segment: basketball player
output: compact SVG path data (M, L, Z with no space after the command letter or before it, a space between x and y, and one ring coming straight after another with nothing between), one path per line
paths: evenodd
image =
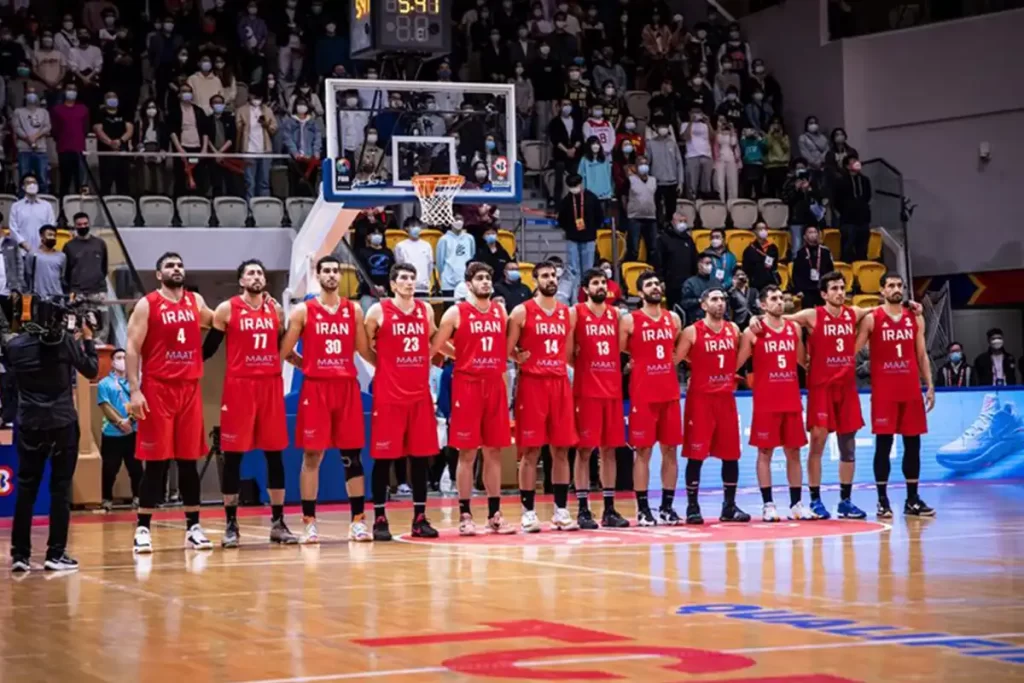
M271 543L292 544L299 542L284 522L285 478L282 452L289 444L285 413L281 358L278 349L282 326L283 311L266 294L266 275L262 261L251 259L242 262L237 270L238 281L243 293L219 304L214 312L213 327L207 334L203 347L204 360L211 358L226 336L227 354L221 412L221 445L224 452L224 464L221 480L226 520L226 526L221 541L222 548L238 547L240 534L237 517L242 458L244 452L257 448L264 451L267 464L267 481L272 513Z
M515 403L516 442L522 453L519 469L520 496L523 509L521 521L522 530L527 533L539 532L541 527L534 508L537 462L542 445L549 444L552 460L552 480L555 504L552 526L554 530L578 531L579 527L567 509L569 478L568 450L578 442L574 417L572 389L569 384L567 367L570 353L574 345L573 332L576 322L576 311L554 298L559 289L555 263L547 261L535 265L534 276L537 287L535 297L515 307L509 317L507 355L518 363L518 384Z
M864 318L859 327L856 348L858 352L865 344L870 343L872 433L876 435L874 469L878 494L877 517L887 519L893 515L887 493L887 485L890 472L890 455L896 433L901 435L904 449L902 467L908 491L903 513L908 516L933 517L936 512L917 495L920 470L921 435L927 432L926 412L930 412L935 405L935 392L925 338L925 325L923 316L903 306L904 284L902 277L889 272L882 279L883 305ZM925 381L927 391L922 398L920 379Z
M592 268L583 273L581 282L587 301L576 305L575 344L573 384L576 424L579 437L575 467L575 485L579 508L577 522L581 529L598 529L589 508L590 458L595 448L599 450L600 473L604 502L601 526L613 528L629 527L629 522L620 515L613 505L616 483L616 448L625 445L625 426L623 409L620 347L618 335L619 311L606 303L608 296L608 282L604 271Z
M641 307L622 319L620 326L620 345L633 358L629 381L631 405L629 427L630 442L636 452L634 463L634 485L637 504L637 525L643 527L655 526L657 522L649 507L648 494L650 459L653 446L657 441L661 454L662 494L658 518L662 524L676 526L681 521L673 506L678 476L677 448L684 441L679 401L681 394L675 359L680 346L682 325L678 314L662 309L663 287L654 271L646 271L638 276L636 285L643 302Z
M759 300L765 313L759 334L747 328L741 339L736 369L741 369L752 356L754 373L753 392L753 419L751 425L750 445L758 447L757 475L763 501L762 518L764 522L778 522L780 518L772 498L771 461L776 448L781 447L785 453L790 497L789 520L814 520L814 515L802 503L802 469L799 450L808 443L804 427L797 365L805 365L805 353L799 325L783 318L784 300L782 291L776 285L768 285L759 292Z
M367 338L375 347L377 366L373 384L373 412L371 426L371 455L377 461L371 474L375 513L373 540L388 541L392 538L385 509L389 480L390 461L409 456L414 512L412 537L435 538L439 535L425 516L428 485L428 458L438 453L437 424L429 382L431 354L430 342L437 329L431 306L414 298L417 274L415 266L404 263L392 265L389 276L393 296L371 306L366 315Z
M328 254L316 262L316 275L321 290L317 296L297 305L290 313L288 327L281 344L281 357L291 358L298 340L302 341L301 367L303 378L296 421L295 445L304 451L300 478L300 493L304 526L303 544L319 544L316 515L320 467L325 449L336 448L340 451L344 468L351 515L348 539L355 542L367 542L373 540L365 522L365 482L361 454L364 443L364 423L362 401L355 360L356 352L371 364L375 361L364 333L361 308L337 293L342 272L340 260Z
M199 294L184 289L185 269L181 255L167 251L156 262L157 290L138 301L129 319L127 332L126 369L130 390L130 409L138 424L136 458L146 463L140 493L140 501L133 547L134 553L152 553L150 529L152 513L162 496L165 478L171 459L176 461L186 520L185 547L207 551L213 547L199 524L200 484L195 462L206 453L200 380L203 374L202 329L211 327L213 314Z
M503 520L500 510L501 480L501 450L511 444L507 391L504 375L506 371L506 350L505 346L507 314L501 305L491 301L493 268L481 262L470 262L465 269L464 278L467 288L467 298L445 311L431 345L431 357L440 352L454 335L455 353L451 392L452 408L448 436L448 445L459 450L459 463L456 476L459 495L460 518L459 533L463 536L476 536L477 530L471 511L474 463L478 448L483 452L482 477L488 500L488 531L499 534L514 534L516 529Z
M713 287L703 293L700 301L706 317L683 330L678 359L688 361L691 373L684 407L684 455L688 458L685 474L688 503L685 523L698 525L704 522L699 505L698 496L702 465L711 454L721 460L724 499L720 522L750 522L750 516L736 505L735 500L739 472L740 444L738 414L734 395L739 336L738 326L724 319L726 308L726 293L722 288Z

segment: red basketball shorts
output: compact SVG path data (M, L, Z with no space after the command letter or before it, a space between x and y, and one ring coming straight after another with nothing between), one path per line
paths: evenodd
M431 395L427 394L422 398L401 403L386 403L374 402L371 424L371 454L373 458L383 460L394 460L405 456L424 457L437 455L440 451L437 435L437 420Z
M735 398L732 393L698 395L688 394L684 402L684 429L683 452L684 457L697 460L703 460L712 455L722 460L739 460L741 452L738 415Z
M878 435L889 435L898 434L904 436L917 436L927 433L927 419L923 396L919 394L914 398L903 401L890 400L872 393L871 405L872 433Z
M511 444L510 424L506 384L502 376L488 377L467 376L456 373L452 379L451 410L448 432L448 445L456 449L503 448Z
M681 410L678 398L669 401L655 402L631 402L629 432L629 442L635 448L651 448L657 443L674 448L683 442Z
M750 445L762 449L772 449L780 447L788 449L799 449L806 445L808 441L803 417L800 411L784 412L759 411L755 408L751 425Z
M519 374L515 403L516 439L517 445L524 448L536 448L546 445L554 447L574 447L578 441L575 422L574 403L571 387L567 377L556 377L534 376Z
M856 386L853 382L843 382L808 388L806 423L808 430L817 427L825 427L829 433L847 434L854 433L864 426L859 396Z
M244 452L254 449L269 451L282 451L289 446L284 401L283 382L281 376L255 377L229 377L225 377L220 413L221 447L224 452Z
M578 435L579 446L589 448L615 448L625 445L625 422L622 398L601 398L575 397L575 422Z
M354 378L326 379L314 379L306 377L303 381L300 393L296 423L295 444L298 449L317 451L325 450L331 447L346 450L363 448L365 440L362 399L358 381Z
M138 421L137 446L136 457L141 461L197 460L207 454L200 380L164 380L144 375L142 380L141 389L148 403L149 411L145 418Z

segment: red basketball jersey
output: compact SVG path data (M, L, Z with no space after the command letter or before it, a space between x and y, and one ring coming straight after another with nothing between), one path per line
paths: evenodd
M735 376L738 347L736 331L730 323L723 321L721 329L717 332L709 327L704 319L694 323L695 339L689 351L689 359L691 372L688 390L689 394L718 394L733 393L735 389Z
M506 371L506 322L500 306L492 302L487 311L481 311L473 304L467 301L458 303L459 325L454 338L455 354L454 374L462 375L499 377Z
M343 297L336 311L332 313L316 297L306 301L306 321L302 335L302 372L307 377L318 379L345 378L356 378L357 372L354 364L355 342L356 334L354 304Z
M678 331L670 313L663 311L657 321L639 309L631 313L633 320L633 331L629 341L629 352L632 358L632 369L630 375L630 396L632 401L649 403L678 400L680 396L680 387L673 356Z
M574 396L579 397L606 399L622 399L621 364L618 336L618 317L616 309L606 305L605 311L600 315L595 314L584 302L576 305L577 320L575 328L575 338L576 352L574 365L573 386Z
M376 348L377 360L373 392L374 400L385 403L401 403L431 397L429 384L430 366L430 331L429 316L433 315L426 302L414 301L414 308L408 313L404 312L390 299L385 299L381 301L382 318L376 336Z
M520 366L520 373L535 376L567 376L566 348L569 332L570 316L568 306L558 301L554 310L550 313L544 310L535 299L530 299L523 304L526 314L518 344L520 350L529 352L529 356Z
M755 376L753 391L753 399L756 410L767 412L800 412L802 408L797 367L797 349L800 330L796 323L785 321L782 330L774 330L766 321L762 321L763 334L755 338L753 353L753 365Z
M194 380L203 376L202 342L198 303L194 294L185 291L179 301L174 302L155 291L146 296L149 306L148 329L141 353L142 357L142 374L165 380Z
M273 304L265 301L255 310L238 295L230 299L230 319L225 332L227 351L226 376L237 377L254 377L279 376L282 370L278 344L280 323L277 312Z
M916 315L908 309L904 308L899 318L894 319L888 315L882 306L873 311L874 326L870 341L870 358L872 395L895 401L904 401L921 396L921 381L916 353L916 337L918 329Z
M808 386L816 387L840 383L855 383L855 350L857 331L856 315L850 307L844 306L838 316L831 315L825 306L818 306L816 310L816 322L808 341L810 360L808 376Z

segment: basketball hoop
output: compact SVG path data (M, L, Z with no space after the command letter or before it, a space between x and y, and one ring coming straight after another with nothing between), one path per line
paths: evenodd
M460 175L419 175L412 178L415 191L420 203L421 211L420 219L426 224L432 226L450 226L454 220L453 209L453 200L466 179Z

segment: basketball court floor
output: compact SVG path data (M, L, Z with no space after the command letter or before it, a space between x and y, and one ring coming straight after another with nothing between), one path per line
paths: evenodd
M184 552L181 511L160 512L154 524L155 555L137 560L130 551L134 515L76 515L70 547L83 566L77 574L58 576L35 570L21 579L0 578L0 681L56 681L225 682L577 680L786 682L885 681L1024 681L1024 518L1019 514L1024 483L924 485L921 494L940 511L935 520L905 520L899 513L890 525L867 522L816 522L539 534L530 536L457 538L457 501L431 499L431 516L442 532L441 540L356 546L343 541L348 515L344 506L332 506L321 517L322 546L270 547L265 541L270 523L264 508L242 510L243 547L234 551ZM202 511L212 539L218 542L223 517L216 507ZM393 531L406 532L411 514L406 503L391 512ZM705 515L711 518L721 498L711 491L701 497ZM754 491L740 495L740 503L751 513L759 512L759 498ZM47 528L35 528L36 563L40 562ZM873 507L873 491L859 489L854 498ZM549 499L537 506L543 520L551 514ZM506 514L519 513L516 500L507 498ZM632 514L633 502L624 497L618 507ZM892 490L893 503L903 500L901 489ZM299 527L298 512L290 512L292 527Z

